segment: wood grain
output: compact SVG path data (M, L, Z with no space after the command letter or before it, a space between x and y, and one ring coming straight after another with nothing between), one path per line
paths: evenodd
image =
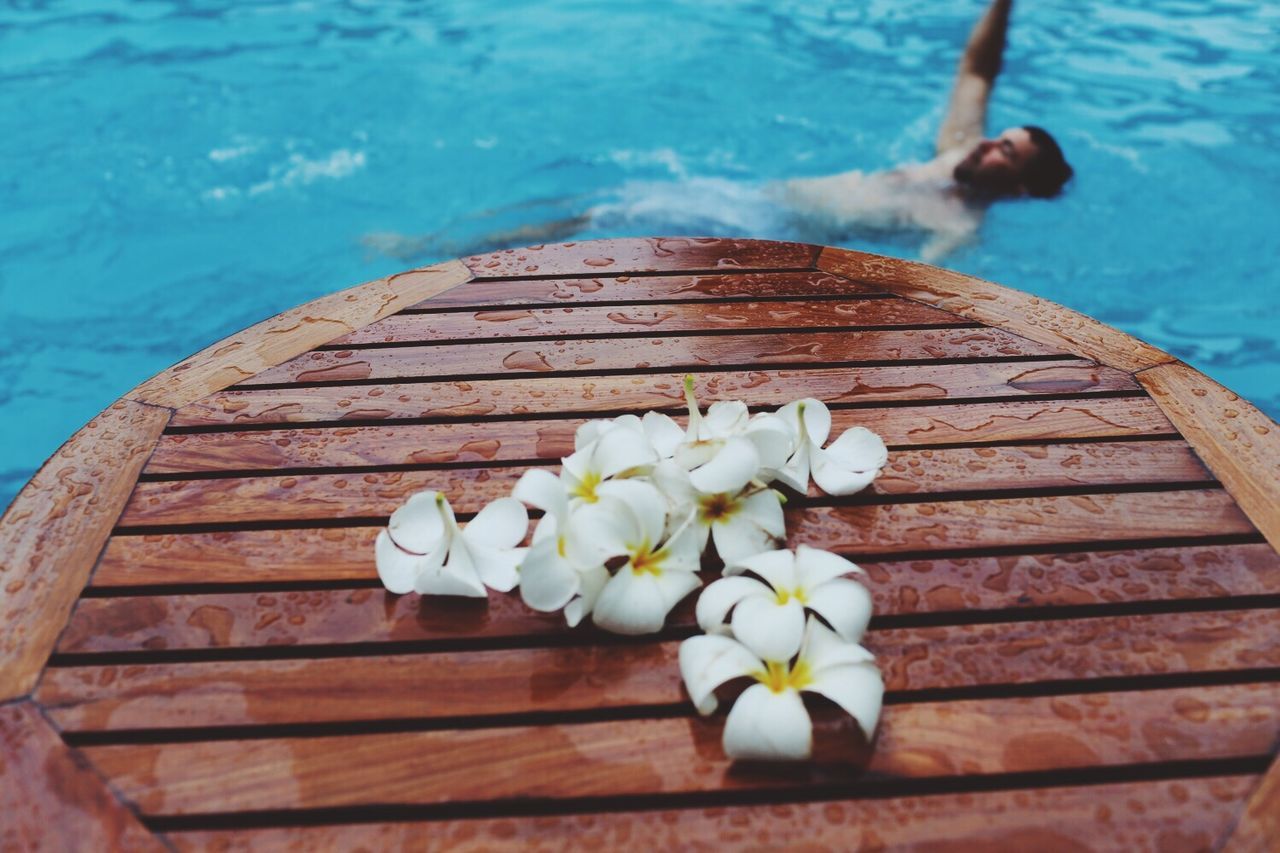
M810 851L886 850L941 851L979 850L991 853L1023 853L1028 850L1083 851L1103 848L1132 853L1208 850L1226 828L1253 778L1224 776L1212 778L857 800L839 799L824 802L577 814L573 815L178 832L167 835L180 851L319 850L410 850L429 838L441 849L466 853L485 851L552 853L568 849L621 850L641 846L656 850L785 849L801 846Z
M1138 374L1138 379L1205 461L1271 544L1280 550L1280 426L1239 396L1184 364L1167 364Z
M787 514L788 541L851 554L882 554L1021 545L1029 552L1046 545L1254 533L1254 528L1227 494L1219 490L1189 490L1152 493L1037 497L791 509ZM372 578L372 545L378 527L179 533L112 537L96 584L106 585L108 579L139 572L154 574L157 561L168 568L167 583L199 582L229 572L243 580L248 566L274 567L277 578L299 579L295 567L311 566L315 576L325 577L327 572L361 571ZM121 562L143 563L133 570L121 566Z
M270 477L239 477L139 483L119 522L121 527L194 524L227 524L388 516L413 494L427 489L446 493L456 513L476 513L492 500L508 496L527 466L499 467L375 473L293 474ZM880 476L860 496L865 500L901 495L1016 489L1095 488L1141 484L1202 483L1213 479L1188 446L1179 441L1132 442L1002 447L924 449L892 452ZM819 502L830 499L812 483L807 496Z
M1224 834L1225 840L1219 848L1224 853L1271 853L1280 848L1280 757L1277 757L1254 789L1249 793L1245 805L1229 835Z
M517 310L454 311L439 313L402 313L385 319L332 342L331 346L356 346L386 343L433 343L566 335L603 335L708 331L713 332L771 331L781 332L794 328L965 325L972 328L971 322L931 307L901 298L721 303L678 302L639 306L603 306L583 305L521 308ZM486 287L486 282L474 282L475 287Z
M440 804L513 799L643 795L726 790L798 790L880 777L911 779L1115 766L1143 762L1245 758L1267 754L1280 730L1280 684L1253 685L902 705L885 709L873 753L861 761L815 762L790 768L733 766L720 751L722 719L654 719L563 725L300 738L85 747L86 754L145 814L195 814L247 810L339 807L366 804Z
M350 466L441 465L495 461L557 460L573 452L573 438L582 418L516 422L484 421L438 424L395 424L322 428L291 428L162 436L143 473L160 475L222 471L262 471ZM881 435L890 446L925 446L961 442L1044 441L1174 434L1174 427L1150 398L1141 397L1066 401L1030 400L831 411L834 435L861 424ZM685 418L675 418L683 427Z
M602 371L702 369L710 365L748 369L756 366L796 364L827 365L953 359L974 360L1053 355L1053 349L997 330L980 331L965 328L945 330L901 330L816 333L662 337L486 343L333 350L308 353L237 384L241 388L271 384L457 377L465 378L530 375L552 372L589 374Z
M320 421L380 421L398 418L466 418L564 413L642 412L650 409L683 410L683 373L655 373L638 375L579 378L527 377L512 379L222 391L177 410L172 425L184 427ZM694 374L696 393L705 406L716 400L749 398L755 406L780 406L806 394L829 403L863 403L968 398L1041 396L1138 390L1131 375L1084 360L797 370L777 369Z
M0 701L22 695L32 688L130 493L140 470L172 413L168 410L123 400L97 416L68 440L21 490L0 520L0 625L4 626L0 636Z
M294 357L468 280L471 274L462 263L454 262L403 272L316 299L257 324L208 347L138 386L127 396L140 402L178 408Z
M812 267L819 247L806 244L736 239L669 237L611 239L572 243L550 244L505 250L466 258L465 262L476 278L576 275L594 276L652 271L717 271L807 269Z
M79 752L69 749L32 703L27 701L0 706L0 840L0 847L7 851L36 850L115 850L162 851L166 849L116 797Z
M67 731L159 729L510 715L649 706L679 707L686 701L678 664L678 642L619 645L309 659L60 667L49 668L35 696L60 728ZM1280 666L1280 611L1264 609L879 630L869 632L863 644L875 654L888 691L896 692L1206 672L1239 672ZM1197 714L1205 707L1184 702L1176 713Z
M861 553L892 554L951 548L979 548L1015 545L1030 551L1043 545L1121 540L1153 540L1212 534L1253 534L1253 526L1226 492L1193 490L1173 492L1003 499L803 509L788 517L788 542L822 543L820 547L856 556Z
M607 302L657 302L674 305L684 302L793 298L797 301L814 297L884 295L883 289L851 281L844 277L814 270L792 272L728 273L674 275L603 275L586 278L563 278L489 281L475 280L435 296L405 310L430 312L485 307L584 304Z
M824 248L819 258L817 267L942 309L957 315L1006 330L1018 335L1094 359L1101 363L1132 372L1174 360L1167 353L1083 314L1024 292L937 267L849 250Z
M163 537L165 547L139 552L136 562L124 551L95 574L94 584L119 584L120 597L82 599L56 649L60 654L290 645L320 645L549 637L565 630L560 615L533 613L515 596L493 595L487 603L391 595L380 588L344 588L286 592L216 592L159 596L129 595L128 583L244 583L309 579L377 583L367 556L375 529L362 529L338 542L311 537L311 531L241 533L230 543L216 540L225 533ZM1280 594L1280 557L1266 543L1214 546L862 563L877 614L948 613L964 614L975 611ZM693 626L692 603L686 600L667 620L672 627ZM575 634L582 643L601 642L601 636L586 626ZM197 559L200 549L215 554L208 568ZM270 548L269 535L286 539ZM134 543L139 537L125 537L112 542Z

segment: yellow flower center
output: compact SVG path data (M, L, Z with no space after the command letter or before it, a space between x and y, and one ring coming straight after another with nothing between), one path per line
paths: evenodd
M588 471L569 492L572 497L577 497L589 503L595 503L598 499L596 489L601 483L603 479L597 471Z
M633 552L630 561L632 571L638 575L647 573L659 577L663 572L661 565L666 555L663 550L651 551L649 543L645 542Z
M776 602L780 605L785 605L792 597L801 604L807 604L807 596L803 589L797 588L793 590L788 590L783 588L776 591Z
M752 673L753 678L766 685L773 692L780 693L789 688L799 691L814 682L809 666L805 660L799 660L793 668L785 662L766 661L766 671Z
M707 523L714 523L725 519L733 515L739 509L739 502L734 498L726 494L717 494L700 497L699 503L700 520Z

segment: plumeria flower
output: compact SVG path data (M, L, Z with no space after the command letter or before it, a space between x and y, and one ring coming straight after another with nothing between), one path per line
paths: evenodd
M513 488L513 497L544 511L544 516L535 529L532 543L519 567L520 589L523 601L534 610L552 612L563 609L569 626L574 627L591 612L596 598L611 575L592 549L584 550L570 534L577 529L571 522L569 490L564 480L545 469L529 469Z
M511 498L498 499L484 507L463 530L457 523L452 508L443 494L435 491L423 491L414 495L390 517L388 527L379 533L375 545L377 570L384 585L390 592L486 597L486 586L502 592L510 591L517 583L516 567L522 560L525 549L515 547L525 538L528 527L528 513L520 502Z
M712 714L718 705L714 692L721 685L740 676L756 680L737 699L726 720L722 744L728 758L748 760L802 760L812 754L812 723L799 693L810 692L825 696L855 718L869 741L878 723L884 691L883 681L869 650L844 640L813 617L808 621L803 642L795 661L763 659L737 640L721 635L700 635L682 642L678 655L683 682L701 715Z
M643 423L660 458L671 458L691 473L696 489L706 493L737 493L764 470L770 472L782 465L791 453L794 440L788 425L773 415L750 417L745 403L738 401L717 401L710 406L705 416L701 414L693 390L693 377L689 374L684 381L685 397L689 412L688 425L682 432L671 418L661 413L651 412L644 417Z
M625 560L604 585L594 603L592 618L596 625L612 632L631 635L657 632L661 629L670 610L689 593L702 584L697 572L700 567L701 550L692 524L685 520L665 540L667 501L654 485L637 480L615 480L601 486L599 501L575 512L570 524L583 533L569 537L587 551L594 550L592 559L600 561Z
M705 550L709 538L714 540L718 555L727 563L777 547L785 538L785 522L782 506L784 499L780 493L764 486L750 485L736 493L704 493L694 487L689 473L669 459L654 467L652 478L669 501L671 519L685 519L692 513L699 550Z
M598 426L581 436L589 440L571 455L563 459L561 476L568 489L571 504L594 503L597 498L596 488L603 482L616 476L625 475L657 461L657 455L642 429L616 423L604 428Z
M829 435L831 426L830 412L825 404L813 398L807 398L785 405L777 414L793 431L796 437L795 449L790 458L777 472L777 478L800 493L806 493L810 476L825 493L838 496L853 494L868 486L887 461L888 453L883 441L877 434L862 427L854 427L848 430L827 448L822 447Z
M725 620L732 610L732 635L755 653L768 660L790 660L798 651L805 631L806 611L819 615L845 641L855 643L862 639L872 612L871 595L863 585L844 577L849 574L863 574L858 566L840 556L801 544L794 554L788 550L770 551L727 563L725 577L709 585L697 602L696 615L699 626L708 633L726 633ZM744 576L747 571L760 577L763 581Z

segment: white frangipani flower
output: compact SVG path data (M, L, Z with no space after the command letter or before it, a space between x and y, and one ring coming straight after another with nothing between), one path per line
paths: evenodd
M793 489L803 494L807 492L810 475L820 488L828 494L839 496L853 494L868 486L888 460L887 450L880 436L862 427L854 427L848 430L826 449L822 447L830 434L831 416L826 404L814 398L807 398L784 405L777 414L794 433L797 441L792 455L777 472L777 478Z
M379 533L375 545L375 557L379 575L388 591L399 594L415 591L419 593L486 597L486 586L503 592L510 591L517 583L516 566L521 562L525 549L515 547L525 538L528 527L528 513L519 501L509 498L496 500L484 507L464 529L459 527L452 509L444 495L434 491L423 491L414 495L390 517L388 527Z
M529 607L542 612L553 612L563 608L570 627L576 626L592 609L596 596L610 576L601 559L595 559L593 550L583 550L571 536L572 530L569 489L564 480L545 469L529 469L513 488L513 497L544 511L544 516L535 529L532 544L519 567L521 597Z
M596 502L597 496L596 489L602 482L647 466L657 461L657 455L636 418L636 425L612 423L609 427L587 430L586 425L578 430L582 438L590 440L571 455L563 459L561 476L567 487L571 506Z
M683 641L678 654L684 684L701 715L713 713L718 703L713 691L726 682L744 676L756 680L737 699L726 720L722 746L730 758L748 760L802 760L812 754L812 724L799 693L813 692L832 700L855 719L869 741L878 723L884 691L883 681L869 650L845 641L814 618L809 619L800 651L794 662L762 659L747 647L726 635L701 635Z
M709 537L713 539L720 557L726 563L774 548L785 539L785 520L782 508L783 498L780 493L763 486L750 485L736 493L704 493L694 487L690 474L669 459L654 467L652 478L670 502L670 519L686 519L692 512L699 550L704 550Z
M693 376L686 376L684 383L686 402L689 410L688 423L681 436L679 426L668 416L654 412L647 413L643 423L660 458L672 458L691 474L695 487L704 493L737 493L763 471L771 473L784 463L791 451L793 436L785 423L770 414L750 417L745 403L738 401L717 401L710 406L705 416L701 414L693 390Z
M794 554L788 550L769 551L735 561L726 566L723 578L710 584L697 602L696 615L699 626L708 633L726 633L725 619L731 612L732 635L758 655L768 660L789 660L798 652L804 634L807 611L818 614L845 642L858 642L865 631L872 612L872 599L866 587L843 576L863 572L858 566L835 554L801 545ZM763 580L742 576L749 571Z
M661 629L670 610L689 593L702 584L697 572L700 567L701 552L693 526L687 520L666 537L667 502L655 485L637 480L618 480L600 485L600 500L575 512L571 524L584 532L577 539L584 551L594 549L594 559L603 562L620 558L626 559L604 585L594 603L592 619L600 627L619 634L642 634L655 632Z

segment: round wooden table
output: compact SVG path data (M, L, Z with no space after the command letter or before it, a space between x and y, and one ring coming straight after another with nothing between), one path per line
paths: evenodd
M1256 408L1165 353L1057 304L941 269L841 249L745 240L639 239L529 247L413 270L320 299L219 342L138 387L71 438L21 492L0 523L3 648L0 765L3 846L111 848L722 848L751 847L1105 850L1280 849L1280 610L1280 432ZM889 688L878 737L867 758L770 768L731 765L719 749L723 715L700 719L684 694L674 657L680 640L695 631L688 600L658 636L625 640L528 610L514 594L462 602L386 594L375 575L372 540L390 512L418 489L443 489L464 514L505 493L528 466L557 464L583 418L656 409L679 413L682 374L695 374L699 400L740 399L764 409L807 395L829 403L837 431L859 423L882 434L892 455L873 488L850 499L798 498L788 505L791 540L842 552L866 567L877 610L866 644L877 656Z

